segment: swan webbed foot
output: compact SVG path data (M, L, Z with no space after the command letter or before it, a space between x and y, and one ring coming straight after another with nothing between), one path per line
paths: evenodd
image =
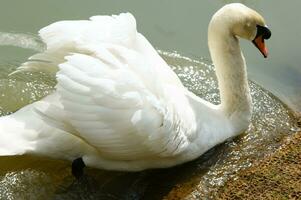
M78 179L82 177L84 173L84 167L86 166L81 156L80 158L78 158L74 160L73 159L72 166L72 173L75 178Z

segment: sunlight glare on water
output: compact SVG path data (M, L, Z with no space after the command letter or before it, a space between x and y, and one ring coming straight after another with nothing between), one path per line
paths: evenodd
M161 199L177 185L192 182L193 192L186 198L197 199L201 197L210 198L214 193L228 178L233 177L238 170L251 166L254 161L259 160L279 147L281 138L290 135L296 127L294 119L287 108L274 96L254 83L250 82L251 91L254 105L252 123L247 132L236 138L214 148L195 161L174 168L158 170L151 170L139 173L113 172L93 169L87 170L88 179L79 183L75 183L70 173L70 163L29 157L13 158L0 158L0 194L2 199L73 199L78 195L83 199L137 199ZM40 72L34 72L18 73L8 77L15 69L17 65L0 65L0 109L2 116L15 111L25 105L39 99L52 92L56 81L53 76ZM216 104L220 101L214 69L210 61L205 59L193 60L175 53L159 51L165 60L169 63L188 89L205 99Z
M0 64L0 86L1 90L0 97L0 114L5 115L15 111L20 108L28 104L38 100L52 92L55 83L55 79L49 75L43 72L28 72L18 73L11 75L10 74L16 70L16 66L11 64Z

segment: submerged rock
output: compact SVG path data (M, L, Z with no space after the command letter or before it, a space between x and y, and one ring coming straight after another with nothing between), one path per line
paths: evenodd
M230 180L220 189L215 198L216 199L301 199L301 132L295 134L292 138L287 139L281 147L272 155L248 169L240 171L236 180Z

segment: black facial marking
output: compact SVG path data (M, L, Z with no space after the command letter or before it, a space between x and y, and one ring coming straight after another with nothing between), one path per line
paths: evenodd
M257 33L255 38L260 37L258 36L262 36L263 39L269 39L271 36L271 31L267 28L269 27L258 25L257 26Z

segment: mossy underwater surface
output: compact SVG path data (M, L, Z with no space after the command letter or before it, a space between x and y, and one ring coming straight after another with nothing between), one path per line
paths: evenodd
M286 139L283 145L272 155L266 158L261 162L247 169L240 171L236 179L227 181L225 185L221 187L215 197L215 199L264 199L268 199L272 200L277 199L301 199L301 131L292 137Z
M250 82L252 97L254 106L252 122L248 130L237 138L228 141L212 149L196 160L182 165L167 169L149 170L137 173L113 172L95 169L86 169L86 177L76 182L70 172L70 162L28 156L6 157L0 158L0 199L135 199L177 199L181 198L196 199L210 199L216 196L227 181L237 178L240 171L249 168L255 163L271 154L280 147L284 137L289 137L298 130L296 121L289 109L270 93L254 83ZM15 111L25 105L39 99L53 91L55 84L55 76L40 72L33 72L19 73L7 76L16 69L17 64L12 65L0 65L0 109L2 116ZM184 57L178 54L158 51L178 75L186 87L201 97L213 103L220 103L214 68L209 61L204 59L194 60Z

